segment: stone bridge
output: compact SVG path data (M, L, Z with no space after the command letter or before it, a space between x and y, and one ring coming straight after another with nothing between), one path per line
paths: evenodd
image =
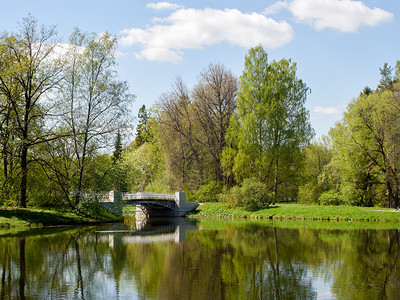
M118 215L122 215L122 207L128 205L136 205L136 219L140 220L143 219L157 217L182 217L194 210L200 205L196 202L186 202L186 192L177 192L174 194L152 193L143 192L135 193L123 193L116 191L111 191L108 196L108 198L102 198L99 202L101 205L111 210Z

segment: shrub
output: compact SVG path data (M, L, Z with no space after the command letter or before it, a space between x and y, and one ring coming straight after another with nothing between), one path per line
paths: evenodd
M219 199L219 195L221 192L223 187L222 183L220 183L213 181L208 182L210 183L200 186L199 189L194 193L194 197L196 201L201 202L217 202Z
M265 184L263 184L252 179L246 179L243 183L241 187L234 187L231 191L232 199L234 206L243 206L250 209L255 209L263 207L271 200L271 198Z
M346 205L354 203L354 199L351 198L333 191L329 191L321 194L318 199L321 206L322 205Z

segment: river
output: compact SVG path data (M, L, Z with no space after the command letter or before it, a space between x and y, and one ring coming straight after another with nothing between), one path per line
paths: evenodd
M395 229L377 229L371 224L349 224L337 222L285 222L261 220L187 219L177 219L146 223L131 223L93 227L52 228L18 231L0 230L0 255L1 299L400 299L399 231Z

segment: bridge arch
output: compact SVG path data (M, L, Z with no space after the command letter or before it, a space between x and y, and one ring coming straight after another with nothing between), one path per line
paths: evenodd
M199 204L195 202L186 202L186 192L177 192L173 194L149 193L145 192L133 193L123 193L116 191L111 191L108 198L101 201L101 204L106 207L113 210L117 214L122 215L122 207L126 205L136 205L136 218L143 219L153 217L181 217L196 209Z

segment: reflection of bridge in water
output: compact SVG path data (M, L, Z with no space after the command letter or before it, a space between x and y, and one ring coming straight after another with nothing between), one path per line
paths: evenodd
M112 209L117 214L122 215L122 206L131 205L136 205L136 218L142 220L147 218L172 217L181 217L186 215L197 208L199 204L196 202L186 202L186 192L177 192L174 194L152 193L143 192L135 193L123 193L115 191L110 191L108 198L103 198L100 202L105 208Z
M107 239L110 247L112 248L131 243L143 244L174 241L176 243L181 243L185 241L187 231L195 231L199 229L194 221L183 218L164 218L160 219L152 219L153 221L147 219L136 223L136 230L126 230L123 225L116 225L112 226L106 230L97 232L100 236L100 240Z

